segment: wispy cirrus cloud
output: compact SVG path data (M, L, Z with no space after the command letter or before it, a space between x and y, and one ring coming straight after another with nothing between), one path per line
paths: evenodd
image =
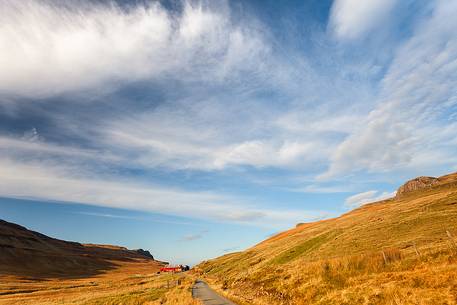
M349 197L345 200L345 206L349 208L355 208L368 203L379 201L391 198L395 196L396 192L380 192L375 190L371 190L369 191L368 191L356 194Z
M116 219L139 220L143 221L147 221L156 223L160 223L174 225L191 226L195 226L196 224L192 222L179 221L171 220L167 220L155 218L153 218L145 216L133 216L121 214L102 213L96 212L90 212L81 211L77 212L72 212L75 214L97 217Z
M359 171L379 172L418 167L424 169L438 166L443 167L455 163L455 147L448 145L454 137L451 133L444 131L456 130L452 118L456 111L457 97L455 90L451 90L457 85L456 65L457 61L457 37L453 29L457 26L456 20L450 17L457 12L457 4L446 1L437 1L431 18L420 23L412 37L397 50L395 58L382 81L377 106L369 113L362 126L347 137L337 148L330 159L330 169L320 177L325 179L333 176Z
M388 19L389 15L395 7L397 0L368 0L364 1L350 0L335 0L331 9L330 28L339 39L347 39L349 40L359 38L367 34L371 30L375 29L377 27L384 27Z
M210 231L207 230L203 230L197 233L192 234L188 234L182 237L181 241L193 241L198 240L203 238L205 234L206 234Z
M176 215L242 223L283 225L330 215L320 211L297 208L297 200L290 204L287 199L266 203L265 187L251 198L243 192L258 181L268 181L267 186L291 196L345 193L381 188L369 186L367 175L377 175L377 182L397 183L399 171L405 176L431 171L440 172L456 166L456 67L455 4L449 1L430 1L431 14L419 14L408 33L403 33L374 51L342 42L377 38L376 32L398 17L390 13L400 5L398 1L334 1L329 23L309 27L313 34L299 32L290 40L275 35L274 28L283 24L264 24L245 10L239 15L227 1L205 2L181 1L171 8L156 2L138 2L125 6L113 3L27 0L1 2L0 53L0 143L0 195L64 201L158 212ZM237 181L237 187L212 185L215 175ZM203 175L196 191L182 183ZM149 181L152 176L169 178L162 184ZM380 194L368 193L364 197L375 198ZM306 175L306 181L294 178Z
M223 125L231 119L222 114L226 106L221 105L209 105L214 109L216 117L205 117L205 113L194 112L184 105L181 111L173 111L169 109L157 109L153 112L140 115L136 117L118 121L105 129L106 143L114 143L126 150L139 150L144 152L138 162L146 166L164 166L179 169L222 170L228 167L238 166L269 167L282 167L301 166L325 155L325 141L301 139L290 134L284 134L272 139L264 135L254 135L258 132L255 127ZM281 132L272 126L268 129L273 133ZM219 127L214 129L208 129L207 125ZM252 134L246 133L246 128L251 129ZM252 113L254 120L258 120ZM318 154L316 150L322 148Z
M0 16L3 25L0 29L0 51L3 55L0 59L0 94L4 96L47 97L68 92L75 93L82 90L102 89L106 92L122 83L128 83L141 80L163 78L179 73L181 78L193 82L203 77L207 82L221 80L241 67L250 66L250 60L260 56L267 49L262 43L260 33L250 33L250 28L231 23L230 12L226 3L222 1L206 4L188 1L182 2L182 10L173 12L165 8L158 2L153 1L129 6L121 6L113 2L106 4L100 4L78 1L8 1L0 3Z
M94 172L81 171L78 165L64 166L51 162L23 161L19 162L12 159L0 158L0 165L2 169L0 173L0 194L5 197L16 198L26 198L42 200L49 200L64 203L79 203L106 207L155 212L164 214L216 221L229 222L254 225L280 227L300 219L322 215L320 211L292 210L276 210L266 208L252 202L245 198L215 193L210 191L190 191L137 181L131 181L115 175L95 176Z
M201 234L191 234L183 236L182 241L192 241L197 240L202 238L204 236Z
M330 118L332 112L325 106L321 109L314 109L321 99L335 102L343 96L350 98L343 80L330 90L306 58L296 55L292 58L283 58L273 51L273 43L266 31L259 31L254 18L249 21L242 19L234 23L228 3L223 1L212 4L182 1L182 9L173 12L156 2L125 7L114 4L110 5L47 1L39 2L29 1L19 2L3 2L6 26L0 34L0 44L5 50L3 77L6 81L0 91L3 95L47 97L84 91L105 92L105 97L91 100L107 99L115 110L120 96L106 93L111 88L142 81L152 86L175 81L180 84L181 93L171 101L167 98L151 111L139 109L118 112L114 110L106 114L84 115L84 120L96 125L98 131L86 130L90 124L73 133L105 155L112 155L131 162L152 168L159 166L172 169L209 170L223 170L230 167L283 168L300 168L324 162L337 141L322 134L346 132L347 118L344 110L338 118ZM265 105L268 101L259 97L267 87L289 97L292 101L284 100L284 109L268 109ZM58 123L67 126L82 119L74 113L64 113ZM55 121L58 116L50 113L50 120ZM295 106L297 100L303 100L299 107ZM358 116L351 111L352 119ZM322 92L322 96L317 96L316 91Z

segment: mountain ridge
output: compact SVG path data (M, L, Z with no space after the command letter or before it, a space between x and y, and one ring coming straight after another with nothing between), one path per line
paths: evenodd
M66 241L54 238L35 231L30 230L23 226L0 219L0 273L13 275L35 277L82 277L97 274L116 267L117 262L124 261L139 261L143 262L148 261L155 262L158 266L163 263L154 260L153 256L148 251L140 249L136 250L129 250L124 247L109 245L86 244L70 241Z

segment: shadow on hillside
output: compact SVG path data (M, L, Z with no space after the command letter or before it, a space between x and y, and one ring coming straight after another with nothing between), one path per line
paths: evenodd
M64 241L47 236L38 232L32 231L19 225L2 220L0 220L0 275L12 275L27 278L41 279L58 278L82 278L94 276L117 268L124 262L132 262L139 259L144 260L148 258L137 252L114 246L93 245L91 244L85 245L75 242Z
M122 262L133 262L141 257L132 251L116 250L93 247L86 247L81 245L72 249L57 249L53 252L42 251L34 249L15 248L7 245L0 245L0 275L11 275L26 278L32 278L37 280L54 278L73 279L90 277L110 271L119 267Z

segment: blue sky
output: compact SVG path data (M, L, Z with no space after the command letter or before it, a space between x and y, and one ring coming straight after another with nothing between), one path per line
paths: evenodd
M417 1L384 0L284 1L7 1L0 2L0 217L55 237L83 242L108 243L148 249L159 259L194 264L200 260L243 249L298 223L336 216L362 204L395 195L396 188L406 180L419 175L440 175L457 170L457 18L457 2L449 0Z

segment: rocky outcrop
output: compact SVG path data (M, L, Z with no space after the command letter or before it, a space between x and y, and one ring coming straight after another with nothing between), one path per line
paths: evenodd
M402 185L397 191L396 196L397 198L405 196L405 195L418 190L422 189L429 188L440 183L440 178L422 176L411 180Z
M153 256L149 251L141 249L138 249L134 250L134 251L142 255L154 260L154 257Z

